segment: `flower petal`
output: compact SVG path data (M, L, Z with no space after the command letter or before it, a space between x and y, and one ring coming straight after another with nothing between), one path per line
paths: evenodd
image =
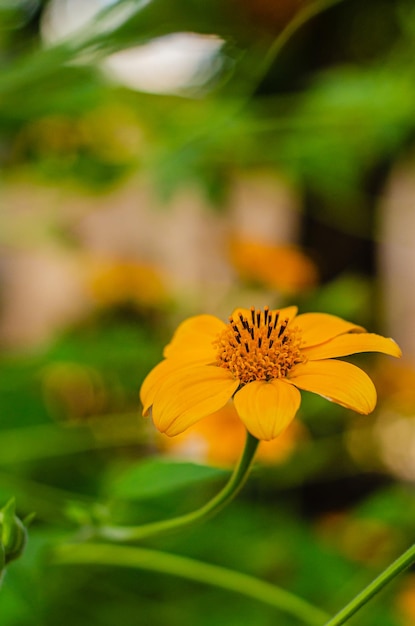
M176 361L168 360L165 359L153 368L146 377L143 382L140 391L140 399L143 406L143 416L148 415L149 410L153 403L155 395L161 385L166 379L168 375L176 372L184 367L190 367L187 363L184 365Z
M348 333L334 338L322 344L308 348L302 350L304 355L310 360L318 360L345 356L356 353L365 352L381 352L396 357L400 357L402 353L399 347L393 339L370 333Z
M328 359L320 361L312 361L295 366L291 371L287 380L301 389L321 395L338 404L362 414L368 414L375 408L377 396L375 387L367 374L359 368L347 362Z
M204 363L206 364L214 362L216 358L216 351L212 344L218 335L226 326L221 320L211 315L199 315L187 319L180 324L175 332L171 341L164 349L163 355L167 358L179 358L188 361L188 363Z
M273 312L279 312L279 317L280 321L283 321L287 319L290 323L296 316L298 311L298 307L296 306L288 306L290 307L286 307L279 309L273 310Z
M365 329L336 316L323 313L305 313L296 317L293 325L298 327L302 335L302 347L306 347L318 345L330 340L339 335L353 331L364 332Z
M293 419L300 405L301 399L300 392L293 386L281 380L266 381L256 381L249 383L240 389L234 396L235 407L241 419L250 433L257 438L263 440L270 440L276 438L289 424Z
M240 381L233 377L229 370L215 366L201 365L197 365L190 367L182 368L175 373L169 375L159 388L154 398L152 410L152 417L157 429L171 436L179 434L199 420L223 407L232 396L238 387Z

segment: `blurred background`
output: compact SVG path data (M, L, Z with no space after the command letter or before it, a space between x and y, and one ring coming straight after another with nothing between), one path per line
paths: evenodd
M151 541L150 545L252 574L289 589L333 614L413 541L415 510L415 158L415 8L411 0L209 0L118 0L0 0L0 505L15 494L19 515L36 512L25 557L9 567L0 594L1 626L51 626L57 623L96 626L267 625L300 623L252 600L164 575L91 566L51 567L44 558L48 546L96 519L132 523L172 516L201 504L219 488L243 445L243 429L229 409L173 439L159 436L141 415L138 393L143 378L157 362L176 325L187 316L207 312L226 319L234 307L298 304L301 312L322 311L339 315L398 341L405 355L398 364L386 356L360 356L355 359L374 379L379 395L377 412L364 418L305 392L299 418L276 442L262 444L252 478L235 503L207 524L181 536ZM409 626L415 623L415 573L408 572L351 621L366 626Z

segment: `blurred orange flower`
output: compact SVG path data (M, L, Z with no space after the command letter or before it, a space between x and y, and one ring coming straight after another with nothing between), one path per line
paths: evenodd
M232 402L228 402L223 408L197 423L183 433L173 438L160 437L160 445L167 453L177 457L190 459L199 462L225 467L233 465L237 461L245 439L245 430ZM281 463L290 456L298 443L306 438L307 434L305 427L299 421L294 421L278 438L268 442L261 442L257 455L258 460L266 464L276 464Z
M397 607L401 617L401 621L399 623L403 626L413 626L415 623L415 574L408 574L405 578L401 589L397 596L396 601Z
M318 277L317 268L311 259L297 247L290 245L273 245L261 242L238 238L234 238L230 243L229 250L230 260L242 281L256 283L267 288L274 289L285 294L294 294L313 287L317 283Z

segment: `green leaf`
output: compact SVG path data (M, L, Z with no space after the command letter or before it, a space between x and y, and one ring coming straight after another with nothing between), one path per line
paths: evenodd
M156 497L198 483L211 481L225 476L229 473L221 469L188 462L177 462L160 458L155 458L143 462L129 469L110 481L108 488L110 496L133 500L141 500Z

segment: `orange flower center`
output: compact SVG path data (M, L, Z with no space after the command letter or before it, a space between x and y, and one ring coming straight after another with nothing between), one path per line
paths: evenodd
M304 360L300 350L301 337L298 328L288 328L288 319L280 319L279 311L271 312L267 306L263 311L252 308L249 320L240 313L237 319L231 317L227 326L219 335L214 344L217 349L217 365L227 369L244 384L257 380L268 380L285 377L291 368Z

